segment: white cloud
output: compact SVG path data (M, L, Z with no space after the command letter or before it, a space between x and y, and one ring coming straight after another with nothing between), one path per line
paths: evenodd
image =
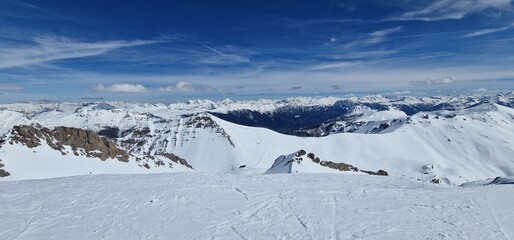
M0 46L0 69L5 68L17 67L38 64L40 64L51 61L77 58L101 55L116 49L157 43L158 41L137 40L131 41L114 41L92 42L83 42L64 37L48 36L38 36L33 38L33 44L25 46Z
M464 36L465 37L473 37L488 34L504 31L514 28L514 23L507 26L498 28L496 28L484 29L476 31L477 32L470 33Z
M398 26L398 27L386 29L376 31L371 33L370 35L373 37L384 37L391 34L403 31L402 28L402 26Z
M336 63L332 63L318 64L307 69L310 70L322 70L338 68L342 68L349 67L357 65L357 63L353 62L334 62Z
M411 84L417 86L429 86L436 85L451 84L456 82L451 78L449 77L444 77L440 79L433 79L427 78L423 80L415 81L411 81Z
M390 93L393 95L405 95L412 94L412 92L410 91L397 91L395 92Z
M402 26L398 26L398 27L380 30L373 32L368 35L366 39L357 40L350 43L344 46L345 49L349 49L364 46L369 46L378 44L383 42L387 40L387 36L396 33L401 32L403 31Z
M178 81L175 85L171 85L166 87L162 87L158 89L161 91L171 92L182 91L216 91L216 89L212 87L203 85L197 85L190 82L182 81Z
M391 20L411 20L434 21L450 19L461 19L470 14L481 12L488 9L503 10L508 10L512 9L511 0L438 0L434 1L430 1L431 4L415 10L404 13L398 17Z
M350 59L371 58L379 58L397 53L399 52L395 50L375 50L373 51L362 51L350 52L342 54L339 54L329 55L330 58L337 59Z
M224 55L215 55L207 57L201 58L199 61L200 63L216 65L224 65L231 64L246 63L250 62L250 59L244 56L239 55L235 54L226 54Z
M140 84L135 84L121 83L119 84L113 84L109 86L105 86L102 84L97 85L95 88L96 91L109 92L131 93L138 93L147 92L147 88Z
M14 84L0 84L0 90L19 90L23 89L22 86Z

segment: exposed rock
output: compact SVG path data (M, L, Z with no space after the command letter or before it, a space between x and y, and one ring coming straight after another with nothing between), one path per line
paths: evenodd
M497 177L489 184L514 184L514 177Z
M436 184L440 184L440 179L436 178L435 178L431 180L430 181L430 182Z
M328 167L334 169L338 169L338 164L330 161L328 161L327 164Z
M230 137L221 126L220 126L209 116L205 114L201 114L196 116L195 116L188 120L185 124L186 126L190 127L194 126L196 128L204 128L202 129L210 128L214 130L218 133L222 135L225 139L227 139L230 144L234 147L236 147L235 146Z
M307 158L311 159L311 161L324 167L326 167L340 171L348 171L361 172L369 174L369 175L388 176L387 172L383 170L380 170L376 172L363 170L359 170L358 168L346 163L338 163L330 161L321 161L319 157L318 157L313 153L311 152L307 154ZM301 150L296 153L296 157L295 159L299 164L303 159L299 157L302 156L306 154L305 150Z
M105 127L105 128L99 131L98 134L98 135L106 137L112 139L114 139L119 137L120 129L117 127Z
M145 127L145 128L133 130L131 131L133 135L134 136L139 137L143 137L152 136L150 135L151 131L148 127Z
M40 139L42 136L42 132L37 129L33 127L29 126L15 126L13 129L12 134L13 132L12 140L16 142L20 142L30 148L33 148L41 145L40 143Z
M296 155L298 157L302 156L306 154L306 151L302 149L303 150L298 151Z
M5 169L0 169L0 177L5 177L10 176L10 173L4 170Z
M4 166L4 164L0 163L0 177L5 177L10 176L10 173L3 169L2 169ZM0 158L0 162L2 161Z
M191 169L193 169L194 168L190 165L188 163L186 160L175 155L170 153L163 153L159 155L167 158L176 163L182 164L183 165Z
M376 172L363 170L359 170L362 172L366 173L370 175L386 176L388 176L388 173L384 170L380 170Z
M33 126L24 125L20 126L15 126L12 131L11 141L23 144L30 148L33 148L41 145L41 141L45 141L52 148L66 155L64 146L70 146L72 149L75 155L79 155L83 151L86 156L91 157L96 157L105 160L108 158L115 158L120 161L127 162L129 157L125 151L117 147L113 141L107 138L99 136L98 134L93 131L70 127L57 127L53 129L50 129L43 127L38 128Z

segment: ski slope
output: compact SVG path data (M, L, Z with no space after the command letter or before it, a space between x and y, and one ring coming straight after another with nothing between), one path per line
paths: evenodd
M180 173L142 175L93 175L52 179L0 182L0 235L4 240L43 239L241 239L460 239L494 240L514 239L514 223L512 219L514 211L514 188L510 185L496 185L461 187L428 184L397 177L382 177L354 174L279 174L244 176L227 174Z

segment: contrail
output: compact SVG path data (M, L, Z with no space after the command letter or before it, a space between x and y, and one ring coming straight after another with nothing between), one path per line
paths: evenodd
M205 47L218 54L222 56L226 56L226 55L219 51L215 49L208 46L207 45L200 42L195 42Z

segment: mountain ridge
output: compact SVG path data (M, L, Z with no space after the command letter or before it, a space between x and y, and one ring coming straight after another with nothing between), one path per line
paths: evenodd
M374 96L362 99L383 103L377 106L357 103L339 116L333 124L321 130L317 133L301 137L280 133L268 128L246 126L222 119L210 110L199 110L195 107L179 110L163 105L148 104L120 105L112 103L100 103L78 104L76 108L60 104L59 109L31 112L25 110L39 108L35 106L15 110L12 106L1 108L0 115L6 120L0 125L4 143L0 149L0 158L5 170L12 174L5 179L40 178L62 176L65 170L55 174L38 172L30 164L42 164L49 158L62 160L50 160L55 168L65 159L61 153L47 144L34 150L18 144L8 145L11 129L24 125L46 129L50 132L62 127L80 129L94 133L100 137L110 139L115 146L128 154L128 163L118 163L120 170L116 170L115 161L109 161L109 170L102 170L98 157L76 156L69 154L64 157L75 158L94 173L138 173L188 171L209 172L228 172L238 174L261 174L270 169L277 157L304 149L336 164L342 163L372 170L385 169L390 175L405 176L416 179L422 174L425 181L454 184L501 176L514 176L513 160L509 158L514 152L511 141L514 137L514 109L483 99L498 99L505 103L514 102L514 94L503 94L478 99L474 97L444 98L458 103L458 108L444 108L432 111L415 113L410 115L396 107L396 101L383 97ZM321 121L316 113L338 102L330 98L319 106L307 106L298 118L313 118L312 121ZM435 97L422 100L439 106L442 98ZM191 101L196 106L210 104L204 101ZM290 109L298 109L298 99L293 101ZM75 170L64 176L86 173ZM420 98L404 98L417 104L414 100ZM292 120L286 116L284 123ZM226 100L223 104L234 104ZM18 151L23 158L15 155ZM298 129L305 132L310 129Z

